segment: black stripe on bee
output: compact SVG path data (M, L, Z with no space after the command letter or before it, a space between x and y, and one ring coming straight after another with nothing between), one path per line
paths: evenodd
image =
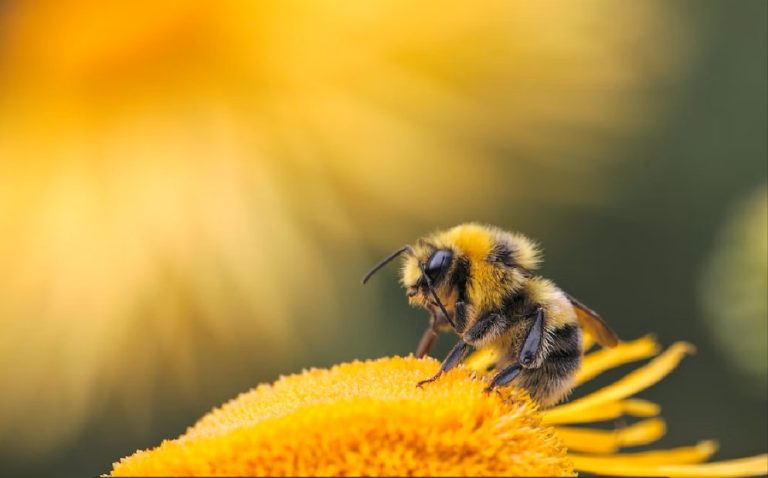
M535 369L524 369L520 374L518 385L526 389L534 400L541 404L549 405L555 403L570 389L573 377L580 365L582 359L581 354L581 331L576 325L567 325L558 329L548 331L551 335L551 347L541 366Z
M502 300L502 310L504 310L505 314L516 317L526 317L535 311L540 306L531 300L527 294L520 291L516 291L505 296Z
M451 284L457 288L458 294L457 301L466 302L467 298L467 287L470 276L470 264L468 260L463 257L456 258L456 265L455 265L451 280Z
M499 263L509 267L514 267L514 262L512 259L512 252L506 244L498 243L493 246L488 256L488 261L494 263Z
M547 359L555 362L560 361L568 361L569 359L578 358L581 354L581 331L576 325L570 324L551 331L553 338L552 345Z
M454 319L456 326L456 332L461 333L465 330L467 318L466 303L462 301L456 301L454 308Z

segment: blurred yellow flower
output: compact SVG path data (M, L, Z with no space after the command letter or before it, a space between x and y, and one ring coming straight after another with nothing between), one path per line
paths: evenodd
M564 405L540 411L521 390L510 388L483 395L484 382L464 367L450 372L437 383L421 389L413 385L438 367L436 360L397 357L342 364L326 370L314 369L280 379L272 385L261 385L206 415L178 439L165 441L154 449L138 452L115 463L110 476L226 475L405 476L429 475L446 476L575 476L576 470L622 476L754 476L768 473L768 454L745 459L703 464L717 449L712 441L678 449L615 455L618 448L648 444L660 438L665 429L656 404L629 397L665 377L693 347L679 342L648 363L610 386ZM588 355L579 379L583 381L605 369L658 353L658 346L651 338L645 338ZM609 420L624 415L647 417L637 423L614 430L568 427L562 425Z
M755 191L751 192L736 205L723 227L715 249L703 272L700 285L700 295L713 338L720 345L719 349L744 375L743 385L753 393L765 394L768 384L768 302L765 295L768 290L768 185L763 185Z
M34 0L2 3L0 11L0 271L0 381L13 391L0 397L0 435L15 449L44 450L74 435L99 400L120 396L131 419L152 409L146 403L156 384L172 382L172 390L193 390L206 351L231 370L254 341L261 340L263 354L286 361L297 330L329 330L338 288L329 264L358 257L361 242L388 245L417 220L424 228L496 211L497 203L509 212L539 195L530 178L547 174L547 202L585 203L603 195L613 182L599 180L600 163L608 160L614 141L641 128L656 111L657 87L676 77L686 63L686 24L669 2L539 2L496 0L431 2L291 0L277 2L177 0Z

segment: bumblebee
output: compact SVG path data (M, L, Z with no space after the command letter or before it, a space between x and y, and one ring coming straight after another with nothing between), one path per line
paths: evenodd
M442 374L455 367L466 357L471 347L493 347L498 358L495 374L485 391L511 384L527 390L531 397L542 406L549 406L558 402L570 391L582 358L582 330L586 331L605 347L614 347L619 339L598 314L547 279L535 274L541 258L539 250L535 243L521 234L508 232L492 226L468 223L435 233L399 249L378 263L363 277L363 285L382 267L399 256L404 255L400 278L410 304L428 310L431 316L431 323L419 346L418 354L426 354L439 330L452 329L460 338L433 377L419 382L418 386L437 380Z

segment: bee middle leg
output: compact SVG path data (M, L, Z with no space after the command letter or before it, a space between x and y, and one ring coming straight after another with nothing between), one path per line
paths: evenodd
M460 339L443 361L439 370L433 377L421 381L417 383L417 387L422 387L424 384L432 382L436 380L444 373L452 369L464 359L469 349L469 344Z
M433 316L430 326L424 331L416 350L415 358L422 358L428 354L435 342L437 338L438 332L435 326L435 320Z
M417 347L415 355L417 358L421 358L427 355L436 341L439 332L450 326L449 322L440 311L433 311L430 318L430 323L426 330L424 331Z

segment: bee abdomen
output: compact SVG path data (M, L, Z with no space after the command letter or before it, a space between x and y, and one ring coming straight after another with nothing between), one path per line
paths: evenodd
M573 379L581 364L581 331L576 325L566 325L560 328L548 331L550 347L540 366L534 369L526 369L521 372L517 384L528 391L532 398L542 406L550 406L558 402L569 393L573 385Z
M568 324L547 332L550 336L550 349L549 356L558 357L562 357L581 356L582 335L579 327L574 324Z

